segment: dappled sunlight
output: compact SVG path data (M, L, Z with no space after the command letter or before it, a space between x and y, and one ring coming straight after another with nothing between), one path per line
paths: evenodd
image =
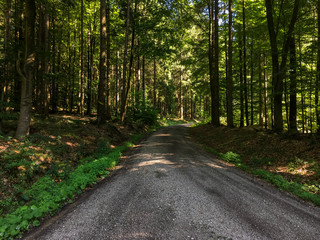
M156 137L169 137L173 136L170 134L166 134L162 133L164 134L159 134L153 135Z
M207 163L206 165L213 168L225 169L227 168L220 165L214 164L216 163L210 162L212 163Z
M136 165L139 167L146 166L148 166L158 164L173 165L177 165L177 164L166 159L157 159L159 160L144 161Z
M275 172L285 174L289 174L299 176L297 175L304 176L312 176L316 173L314 171L310 171L308 168L310 167L310 164L305 164L305 165L293 170L286 166L282 167L278 167L275 171Z

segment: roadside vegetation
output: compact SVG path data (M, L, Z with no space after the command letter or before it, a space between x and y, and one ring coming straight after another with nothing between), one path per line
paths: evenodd
M37 117L32 119L31 135L21 139L16 139L11 136L11 130L15 125L15 121L5 121L6 133L0 137L0 167L5 171L0 171L1 184L0 201L0 239L12 238L31 228L40 224L41 219L49 214L53 214L93 184L105 178L121 159L122 153L131 147L145 134L159 127L176 124L185 123L185 121L170 119L159 119L156 111L147 111L142 114L133 113L126 123L122 124L116 121L110 122L104 125L97 126L94 116L83 118L73 115L52 115L48 120Z
M205 123L194 125L190 130L190 134L195 141L220 158L225 161L233 164L241 169L258 176L282 190L290 192L305 200L309 201L320 207L320 146L319 137L315 135L282 133L282 134L275 133L257 126L253 126L240 128L230 128L223 126L219 127L215 127L211 124Z

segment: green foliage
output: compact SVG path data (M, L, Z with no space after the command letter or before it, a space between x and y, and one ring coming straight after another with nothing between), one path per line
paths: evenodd
M127 115L130 120L134 122L141 123L144 125L150 126L154 126L158 125L158 112L154 109L150 107L147 107L139 109L130 108L128 109L128 113Z
M68 200L73 199L76 193L81 193L87 186L96 182L98 178L107 176L109 173L108 169L113 168L118 162L121 156L121 153L130 147L132 147L134 142L140 139L142 135L138 135L133 137L131 142L127 142L123 145L110 150L109 145L105 140L101 140L99 144L98 157L92 161L88 161L77 167L75 171L71 172L68 177L61 178L65 181L56 182L52 176L44 176L34 183L30 189L23 192L24 199L29 202L26 205L19 207L14 211L8 214L4 217L0 219L0 239L10 239L14 237L19 237L21 233L33 226L37 226L40 224L39 219L48 214L52 214L64 204Z
M221 157L224 161L236 164L240 164L242 162L241 157L239 154L234 153L230 151L231 152L228 152L222 155Z
M299 158L295 158L294 160L288 163L288 168L289 166L290 171L294 171L299 168L306 164L308 164L308 162L304 161Z
M205 125L211 123L211 118L206 118L206 119L197 123L191 126L193 127L197 127L203 125Z
M252 167L247 166L242 160L240 155L232 152L228 152L224 154L219 152L214 149L207 147L208 150L218 156L225 161L232 163L236 166L243 170L258 176L262 178L268 182L274 184L278 188L282 190L287 191L303 199L311 202L320 207L320 196L314 193L318 192L320 188L320 184L315 184L311 185L305 184L304 185L291 181L286 180L280 175L275 174L270 172L263 169L259 169L255 168L254 163ZM265 164L267 162L271 160L267 159L259 159L261 160L256 159L257 165L261 164Z

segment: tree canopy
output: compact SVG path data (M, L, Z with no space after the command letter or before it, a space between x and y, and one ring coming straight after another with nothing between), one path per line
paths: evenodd
M124 121L138 113L155 110L163 117L172 116L183 118L210 118L214 125L226 124L232 126L258 125L278 131L287 130L308 133L320 132L319 82L320 60L320 22L319 18L320 0L282 0L278 1L264 0L163 0L159 1L123 0L55 0L37 1L1 0L0 27L0 110L0 123L12 119L18 119L17 137L28 134L32 115L37 114L49 118L52 113L64 112L83 115L97 115L98 124L117 119Z

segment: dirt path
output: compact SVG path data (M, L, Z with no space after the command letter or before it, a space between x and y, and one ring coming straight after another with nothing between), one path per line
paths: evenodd
M146 140L129 157L128 164L117 174L75 204L70 206L57 217L26 237L26 239L163 239L311 239L319 239L320 233L320 209L306 204L244 173L217 160L210 154L202 150L188 139L186 126L175 126L162 129L152 135Z

